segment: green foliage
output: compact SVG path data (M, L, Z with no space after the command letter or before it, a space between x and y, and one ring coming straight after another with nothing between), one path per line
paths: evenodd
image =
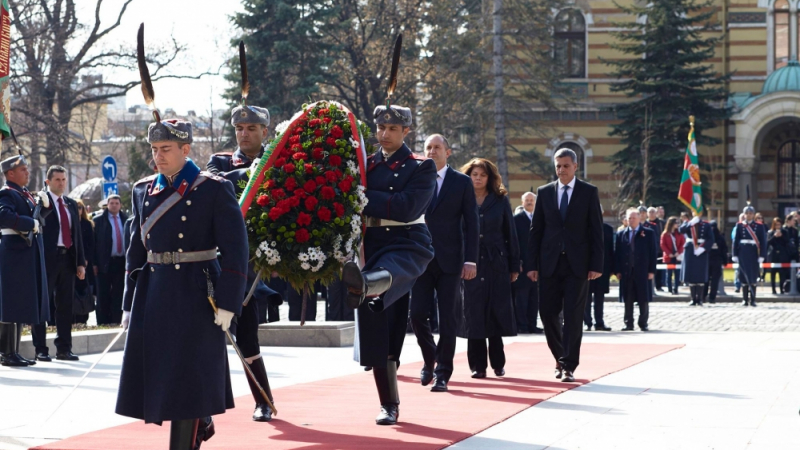
M612 126L611 136L619 136L624 147L612 157L614 172L620 179L618 203L621 207L637 204L641 198L648 204L659 204L672 211L682 208L677 196L689 129L689 115L696 115L696 139L702 161L703 148L718 144L719 140L702 133L719 125L732 114L730 108L726 107L727 93L725 86L727 78L716 73L708 61L714 57L714 49L722 38L714 32L712 37L703 37L704 32L712 31L711 19L718 13L711 0L698 3L693 0L653 0L645 6L619 6L625 13L637 16L640 21L614 24L626 30L612 33L617 40L611 47L626 54L627 59L603 61L614 69L611 76L625 81L612 85L611 92L623 92L631 101L617 104L611 108L621 122ZM647 181L644 176L643 148L647 148Z

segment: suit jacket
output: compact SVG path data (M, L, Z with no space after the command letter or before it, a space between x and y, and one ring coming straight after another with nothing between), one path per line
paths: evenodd
M529 233L531 226L531 219L528 218L527 212L523 210L513 216L520 253L520 260L522 267L522 271L516 282L513 283L513 287L516 289L533 287L533 283L526 275L529 271L536 270L532 266L532 260L528 252Z
M443 272L452 274L460 273L465 262L478 263L478 237L479 233L478 212L473 185L469 177L448 167L441 189L435 202L432 200L426 212L425 220L431 235L436 259Z
M634 234L634 253L632 259L628 227L617 233L617 243L615 268L617 273L621 274L621 287L626 293L629 287L628 283L632 281L636 283L636 301L651 300L652 289L648 280L648 275L656 272L657 256L656 240L652 229L641 225Z
M615 271L615 233L613 227L607 223L603 223L603 240L604 248L603 269L601 277L590 281L590 291L596 293L609 293L610 277Z
M94 262L100 273L107 274L112 252L113 240L112 236L114 229L110 221L110 213L106 210L93 219L95 226L95 253ZM122 239L123 253L123 257L127 248L125 241L125 234L124 225L128 218L124 212L120 211L119 216L121 229L120 231Z
M56 200L53 194L49 193L50 203L49 213L45 220L43 236L44 244L45 262L48 274L52 272L57 256L58 239L60 228L60 214ZM86 266L86 258L85 258L81 224L76 201L64 195L64 203L71 220L70 230L72 241L72 245L68 252L77 269L78 266Z
M558 202L558 180L539 188L530 231L528 250L532 262L531 266L539 270L541 276L552 276L563 246L570 266L574 274L581 278L588 277L588 271L603 273L603 224L597 187L576 178L566 215L566 220L562 220Z

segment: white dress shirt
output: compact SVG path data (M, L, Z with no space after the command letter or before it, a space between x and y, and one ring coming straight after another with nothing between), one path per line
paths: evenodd
M58 196L50 192L50 195L54 198L54 203L53 203L55 215L59 223L58 232L59 232L58 237L57 245L60 247L65 247L61 230L61 219L60 210L59 199L63 202L69 224L69 228L71 231L71 216L68 204L65 199L64 195Z
M564 193L564 186L569 186L569 189L567 191L567 203L569 204L573 193L576 182L576 177L572 177L574 178L566 185L562 184L559 180L558 185L558 191L557 195L558 195L557 201L558 201L557 205L561 206L562 196Z

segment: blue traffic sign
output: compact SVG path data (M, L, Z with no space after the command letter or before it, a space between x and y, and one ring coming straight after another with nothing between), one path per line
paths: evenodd
M103 177L107 182L112 182L116 180L117 174L117 166L116 162L114 158L110 156L106 156L103 160L101 166Z
M111 195L119 195L118 184L115 182L111 183L104 183L103 186L103 198L107 198Z

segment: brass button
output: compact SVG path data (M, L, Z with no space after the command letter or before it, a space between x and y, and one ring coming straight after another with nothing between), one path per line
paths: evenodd
M149 206L149 201L146 201L144 205L147 206Z
M391 230L390 229L388 226L386 229L387 232Z
M181 240L184 236L182 233L179 233L178 236Z
M154 272L155 271L154 267L151 267L151 272Z
M393 190L393 186L392 188L390 185L389 190Z
M484 278L481 278L481 281L484 281Z
M483 237L482 233L481 235L478 236L482 239Z
M192 204L191 200L187 200L186 203L187 206L191 206L191 202Z
M400 175L396 173L395 172L394 176L397 177Z
M176 270L179 270L180 268L180 264L176 264L175 267Z
M183 250L179 248L178 251L180 253L184 252L183 251Z
M150 239L150 235L149 232L146 236L147 239Z
M187 220L186 216L182 216L181 219L182 221L186 221Z

